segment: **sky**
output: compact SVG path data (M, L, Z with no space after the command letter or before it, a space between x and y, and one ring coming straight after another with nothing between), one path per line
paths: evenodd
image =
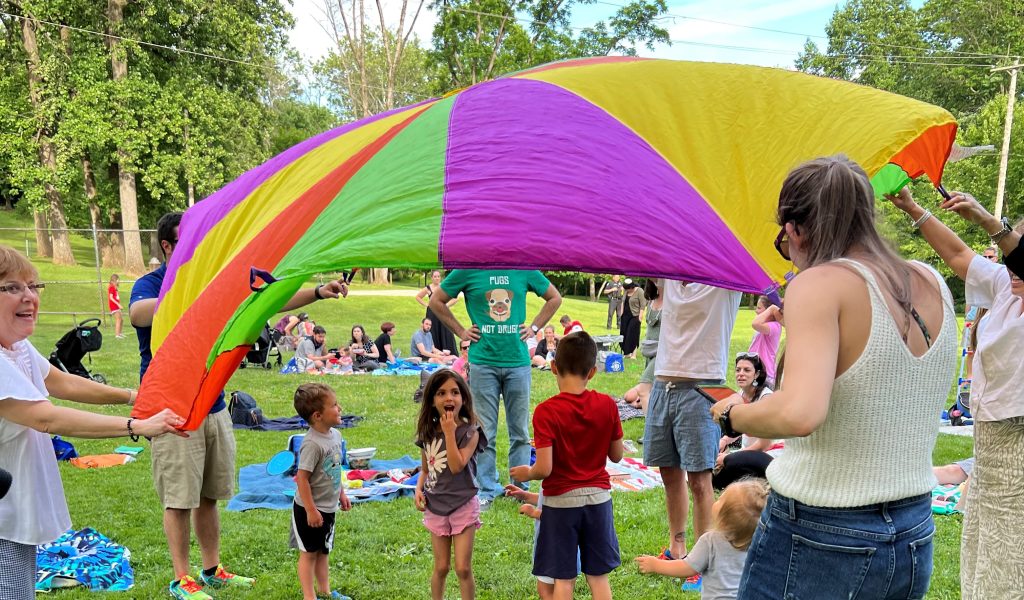
M639 49L641 56L673 59L737 63L791 68L808 37L823 47L825 30L839 0L669 0L669 18L663 23L673 41L672 45L659 45L652 51L643 47ZM332 43L331 38L324 30L324 0L293 0L292 12L297 24L291 35L292 44L306 59L316 59L326 54ZM610 16L624 0L599 0L595 4L577 7L573 13L573 27L586 27ZM429 44L435 16L424 7L413 30L425 46ZM385 16L392 28L396 24L400 0L384 0ZM366 9L372 11L376 23L375 3L365 2ZM770 29L788 33L762 30Z

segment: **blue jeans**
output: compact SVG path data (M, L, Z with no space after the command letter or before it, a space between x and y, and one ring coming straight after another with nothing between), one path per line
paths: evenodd
M531 366L513 367L497 367L486 365L470 364L470 386L473 397L474 408L488 441L487 446L477 460L477 477L480 498L488 500L504 494L496 468L496 442L499 408L499 396L504 400L506 419L510 443L508 462L509 466L529 465L530 457L529 431Z
M868 506L844 509L811 507L772 491L758 524L746 560L737 600L812 600L837 598L852 599L923 599L928 589L932 568L934 525L929 494Z

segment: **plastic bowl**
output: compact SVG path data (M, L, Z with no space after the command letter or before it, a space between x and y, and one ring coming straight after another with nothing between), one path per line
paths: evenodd
M368 469L370 460L375 456L376 448L371 447L367 448L351 449L347 451L347 457L350 469Z

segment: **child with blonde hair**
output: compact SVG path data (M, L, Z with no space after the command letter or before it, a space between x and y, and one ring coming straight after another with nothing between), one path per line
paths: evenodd
M713 528L703 534L685 557L677 560L666 560L653 556L640 556L635 559L642 573L653 573L671 577L688 578L698 574L702 576L701 600L731 600L737 597L745 560L759 517L765 506L769 491L767 483L764 479L747 478L733 483L724 490L712 507Z

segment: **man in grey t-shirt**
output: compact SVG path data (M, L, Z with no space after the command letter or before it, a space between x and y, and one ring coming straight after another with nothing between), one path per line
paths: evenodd
M296 349L295 358L297 368L302 372L313 370L321 370L325 367L326 361L333 356L325 351L326 330L319 325L314 328L312 337L306 338L301 341Z
M420 358L424 361L437 364L448 364L454 361L457 357L451 354L446 351L442 352L434 347L433 339L430 331L432 327L432 321L428 318L424 318L421 322L421 328L413 333L410 346L410 356Z

